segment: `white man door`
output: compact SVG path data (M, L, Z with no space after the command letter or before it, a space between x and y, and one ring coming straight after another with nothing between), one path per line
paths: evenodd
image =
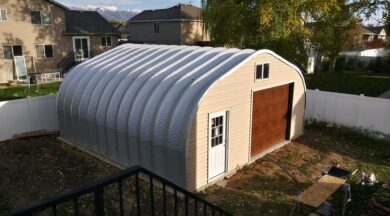
M209 179L214 178L222 174L226 171L226 160L227 138L227 132L228 124L227 111L223 111L215 113L209 115L209 154L208 159L209 163L208 167Z

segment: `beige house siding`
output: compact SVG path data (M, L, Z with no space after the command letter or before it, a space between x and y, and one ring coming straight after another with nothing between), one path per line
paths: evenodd
M90 43L91 57L93 57L102 53L109 50L110 49L117 46L118 44L118 42L119 36L111 36L112 40L112 46L101 46L101 40L104 35L100 35L96 36L90 36Z
M208 116L212 113L225 110L229 110L229 128L227 153L228 167L228 173L233 172L238 168L250 162L251 126L252 92L294 82L295 84L294 88L292 118L291 125L291 139L294 139L303 133L304 114L305 106L305 88L301 77L295 69L280 60L269 54L258 54L242 65L234 72L222 80L218 82L210 89L201 102L194 120L191 132L187 155L187 185L188 189L193 190L198 189L209 183L208 180ZM270 78L267 80L255 81L255 65L259 63L270 63Z
M182 44L193 45L197 43L195 42L202 41L209 41L209 37L207 33L206 34L203 28L203 22L201 21L185 21L183 22L182 23Z
M181 22L177 21L163 21L159 22L155 21L159 23L160 34L154 34L154 22L130 22L128 25L129 42L140 42L160 44L181 44Z
M24 54L26 57L26 61L32 61L34 59L37 71L46 71L55 70L57 67L57 63L70 51L72 46L70 38L62 36L62 32L65 31L65 20L64 9L42 0L0 0L0 8L7 10L8 20L0 22L0 27L1 31L0 36L0 42L1 46L6 45L22 45ZM52 11L53 25L35 25L31 23L30 12L33 10ZM14 78L13 60L4 60L2 49L1 47L0 68L0 82L6 82L9 80ZM54 57L46 59L37 59L35 45L39 44L53 44ZM29 71L33 69L28 66Z

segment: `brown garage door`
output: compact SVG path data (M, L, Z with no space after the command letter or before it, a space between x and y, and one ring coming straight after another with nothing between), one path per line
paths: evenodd
M292 85L284 85L281 86L255 92L254 91L253 98L252 132L251 156L255 156L268 148L285 140L286 140L286 135L290 122L290 101L290 90L292 91Z

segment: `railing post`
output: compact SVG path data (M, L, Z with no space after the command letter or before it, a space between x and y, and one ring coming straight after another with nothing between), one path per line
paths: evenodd
M104 197L103 199L104 189L102 188L97 188L94 192L94 199L95 215L98 216L104 216Z
M139 176L139 172L137 172L136 175L136 195L137 211L137 215L139 216L141 215L140 204L140 189Z

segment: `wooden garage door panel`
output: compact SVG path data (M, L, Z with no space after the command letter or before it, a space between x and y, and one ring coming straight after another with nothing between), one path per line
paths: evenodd
M254 91L253 98L252 132L252 136L251 155L254 156L260 153L268 148L285 140L288 122L289 108L289 85L285 85L255 92Z

